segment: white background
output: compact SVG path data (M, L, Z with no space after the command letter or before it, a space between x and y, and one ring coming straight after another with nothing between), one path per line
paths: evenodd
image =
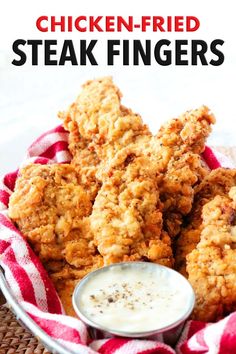
M165 120L176 116L188 109L195 108L202 104L208 105L216 115L217 122L209 142L212 145L236 146L235 137L236 68L235 15L233 0L225 1L198 0L194 2L189 0L142 1L80 0L54 1L30 1L6 1L0 12L0 32L1 36L0 53L0 174L15 169L22 158L27 147L39 134L59 124L57 112L66 108L75 98L79 92L81 84L86 80L106 75L112 75L115 82L120 88L124 96L123 103L142 115L145 122L149 124L154 133ZM79 66L50 67L25 65L21 67L14 67L11 62L15 56L11 47L13 42L18 38L29 39L73 39L75 44L81 39L98 39L102 44L108 39L151 39L154 43L160 39L165 38L172 40L179 39L203 39L209 43L216 38L224 39L223 51L225 55L225 63L217 67L209 66L179 67L173 66L163 67L153 62L152 66L124 67L120 63L110 68L104 65L83 67ZM42 15L54 16L67 15L76 17L82 15L121 15L125 16L132 15L138 18L143 15L176 16L192 15L198 17L201 23L200 29L194 33L143 33L105 33L82 34L78 32L62 34L58 32L46 34L38 31L35 25L36 19ZM99 58L104 57L106 49L100 44L96 53Z

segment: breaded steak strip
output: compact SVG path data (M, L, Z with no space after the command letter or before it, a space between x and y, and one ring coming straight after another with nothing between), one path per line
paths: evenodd
M134 148L125 148L116 155L109 168L107 174L107 178L104 182L95 200L91 217L91 225L99 251L104 257L105 264L108 264L121 261L147 260L172 267L173 261L170 237L162 230L162 206L159 199L158 184L158 180L160 177L157 172L157 168L156 164Z
M77 165L81 170L82 182L90 188L95 188L92 196L95 196L99 186L96 176L99 167L103 168L109 160L113 158L116 152L129 144L138 143L150 135L148 128L144 125L140 116L134 113L129 109L121 105L121 94L118 88L114 85L111 77L105 77L105 78L89 81L84 84L82 92L66 112L60 114L60 118L64 119L64 127L70 132L69 137L69 148L73 156L72 163Z
M190 212L192 206L194 194L194 186L202 180L209 171L203 164L201 160L200 155L204 150L206 139L211 131L211 126L215 121L214 117L207 107L203 106L198 109L187 112L176 119L171 120L161 128L156 137L152 138L147 150L151 156L152 156L158 161L159 171L163 173L163 178L159 184L160 192L160 198L164 205L164 226L170 236L175 237L179 232L183 217Z
M82 219L90 214L92 206L86 191L79 185L79 176L75 171L73 167L69 165L43 165L31 164L20 170L20 176L17 180L15 190L10 199L9 208L9 215L17 224L19 228L33 246L40 258L46 261L50 259L60 260L64 258L63 251L67 242L75 238L77 230L79 232Z
M196 249L191 252L187 257L187 271L189 275L189 280L193 287L196 295L196 303L192 318L203 321L215 321L236 310L236 216L236 189L234 186L230 192L230 197L234 199L234 203L230 198L222 196L217 196L203 207L202 215L203 221L203 227L201 233L201 237Z
M88 217L91 213L92 205L88 193L79 185L80 181L80 177L73 167L73 166L65 164L57 165L42 165L32 164L21 169L20 176L17 180L15 190L10 199L9 208L9 215L29 242L35 252L40 258L43 264L48 271L57 289L61 279L79 279L91 270L103 265L102 257L98 253L93 241L93 237L90 231L90 226Z
M169 162L168 167L163 179L160 184L160 198L164 205L163 215L165 228L172 238L179 234L181 226L183 222L183 217L187 215L191 211L194 197L194 188L202 179L208 171L204 166L203 168L201 159L199 155L188 152L177 159L173 159Z
M180 156L184 153L189 152L200 154L204 151L206 138L208 137L211 131L211 125L215 123L215 119L214 115L210 112L209 108L205 106L201 106L200 108L193 110L188 111L181 115L177 118L171 120L161 127L157 135L158 140L161 142L162 146L168 147L172 149L172 155L176 157Z
M185 276L187 276L186 269L186 258L187 254L197 247L196 246L200 239L200 235L203 227L202 223L202 219L201 215L203 206L210 201L217 195L223 196L227 196L231 188L236 185L236 169L232 169L218 168L218 169L211 171L196 188L195 191L194 201L192 209L186 220L186 225L182 229L179 237L176 243L175 263L175 267L177 271L181 272Z

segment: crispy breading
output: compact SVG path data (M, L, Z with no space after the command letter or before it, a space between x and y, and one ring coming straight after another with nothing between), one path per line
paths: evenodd
M146 125L144 125L140 116L132 112L132 110L121 105L121 93L118 88L114 85L111 77L107 77L90 81L84 83L82 91L75 102L71 105L67 111L59 114L60 118L64 121L64 127L70 132L69 137L69 148L73 156L72 163L77 165L81 171L84 184L90 189L92 185L92 196L94 198L100 186L99 179L99 172L114 156L117 151L130 144L140 143L145 140L151 135Z
M187 112L176 119L172 119L160 129L156 137L152 137L146 125L144 125L140 116L121 105L121 94L119 90L113 83L109 76L98 80L88 81L83 87L82 92L66 112L59 114L64 121L64 126L69 132L69 148L74 157L72 163L78 164L85 185L90 188L93 200L100 187L99 181L102 182L102 172L120 149L132 145L141 146L147 154L158 160L158 171L164 174L163 184L159 186L161 190L161 199L164 203L165 217L165 228L172 237L179 233L182 220L182 216L190 211L193 199L193 186L201 180L206 174L206 170L203 166L199 157L204 149L205 141L211 130L211 125L215 121L214 117L207 107L203 106L198 109ZM185 164L185 172L182 168L180 158Z
M63 259L62 251L64 250L65 243L75 238L76 231L79 237L82 219L90 214L92 206L87 193L79 184L79 176L75 171L73 167L69 165L43 165L31 164L20 170L20 176L17 180L15 190L10 199L9 206L9 216L15 221L22 232L34 247L41 259L47 260L48 258L58 260Z
M187 152L177 159L174 159L169 162L167 170L162 181L159 186L160 190L160 198L164 205L163 215L165 228L172 237L174 237L179 234L181 226L183 222L183 217L187 215L191 211L194 197L194 186L197 185L208 172L203 166L199 155Z
M222 318L226 315L236 310L236 215L236 189L234 186L230 192L230 197L234 199L234 203L229 197L221 196L217 196L203 207L202 213L203 223L200 240L196 249L191 252L187 257L187 266L188 278L194 289L196 296L196 303L192 318L203 321L216 321Z
M209 169L202 162L200 155L204 150L206 139L211 131L211 126L215 121L214 116L206 106L203 106L198 109L186 112L178 118L171 120L161 127L157 135L151 139L145 146L147 154L158 161L158 169L163 174L163 178L160 182L159 186L160 190L160 198L164 205L164 227L171 237L175 237L180 232L180 228L183 221L183 216L187 215L190 211L192 206L194 194L194 187L209 173Z
M104 257L105 264L121 261L146 260L170 266L172 266L173 262L170 237L162 231L162 205L159 199L158 184L158 180L160 177L157 172L157 165L139 151L133 148L123 148L116 156L113 160L107 172L108 177L103 184L95 200L91 217L91 225L99 251Z
M157 135L157 139L161 140L163 146L171 146L174 151L174 157L181 156L185 152L190 152L200 154L204 151L206 139L211 131L211 125L215 123L215 118L209 109L209 108L203 105L197 109L187 111L181 115L177 118L171 120L161 127Z
M61 279L78 280L91 270L103 265L103 260L97 251L90 228L90 222L88 216L91 214L92 206L89 195L80 184L80 177L73 166L65 164L40 165L36 164L31 164L21 169L20 174L17 180L15 190L10 199L9 206L9 215L29 242L35 252L40 258L57 288Z
M202 230L202 219L201 215L203 206L208 202L212 200L217 195L223 196L227 196L230 190L236 183L236 169L219 168L210 172L203 180L195 189L195 193L193 206L191 211L187 218L185 225L182 229L179 237L176 243L175 262L175 268L185 276L187 276L186 269L186 258L187 254L197 247L196 246L200 239L200 235Z

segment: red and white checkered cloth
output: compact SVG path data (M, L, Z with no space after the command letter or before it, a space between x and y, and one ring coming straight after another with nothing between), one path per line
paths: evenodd
M94 353L111 354L149 354L153 353L166 354L187 354L192 353L196 354L205 353L219 354L236 353L236 312L215 324L209 324L193 321L188 322L175 349L157 341L137 340L121 338L98 340L88 343L86 326L79 320L65 315L57 294L44 268L23 237L10 220L7 215L8 202L16 181L18 170L4 176L0 182L0 264L4 270L7 282L19 303L35 322L48 334L54 339L75 353L90 354ZM54 129L47 132L37 139L28 149L26 160L22 163L34 162L44 164L69 162L71 158L68 149L68 134L61 125ZM217 152L207 147L203 155L205 161L212 170L220 166L227 167L233 167L232 163L225 157Z

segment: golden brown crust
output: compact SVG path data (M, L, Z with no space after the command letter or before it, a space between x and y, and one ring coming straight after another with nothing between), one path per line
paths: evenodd
M147 260L167 265L172 267L173 261L170 239L168 235L162 232L162 204L160 203L158 189L158 181L160 177L157 173L157 168L156 164L134 148L126 148L118 152L107 173L109 177L103 184L98 194L93 207L93 211L91 217L91 225L99 251L104 257L105 264L121 261L138 260Z
M176 243L175 264L176 269L184 275L187 276L186 269L186 258L187 254L197 247L196 246L200 239L200 235L202 230L202 219L201 215L203 206L208 202L212 200L217 195L223 196L227 196L230 190L236 183L236 170L232 169L218 168L218 169L211 171L195 189L194 201L191 212L188 216L186 224L182 229L179 237Z
M192 207L194 192L194 187L209 173L209 169L203 165L200 155L204 150L206 139L211 131L211 126L215 121L214 116L206 106L203 106L198 109L186 112L178 118L171 120L161 127L156 137L155 136L147 148L152 150L151 155L155 157L159 162L159 168L162 172L164 177L159 185L160 191L160 198L164 205L164 227L171 237L175 237L180 231L180 227L183 221L183 217L189 213Z
M158 160L158 171L165 174L163 182L160 186L160 198L164 202L165 224L166 231L173 237L179 232L182 221L182 216L190 212L193 199L193 186L197 183L206 175L207 171L201 163L200 156L204 149L205 141L211 130L211 125L215 122L215 118L206 106L185 113L178 118L170 121L161 128L156 137L152 137L148 129L143 123L141 117L125 107L121 105L121 94L119 90L113 83L111 76L100 79L89 81L84 85L81 93L68 110L60 115L64 122L64 126L69 132L70 150L74 157L72 162L76 164L81 171L84 185L91 189L91 201L95 197L103 180L103 170L107 168L112 159L119 150L128 146L140 146L146 154Z
M103 260L97 251L90 228L90 222L88 217L91 213L92 207L90 196L80 184L80 177L72 165L63 164L43 165L31 164L20 170L20 175L17 180L15 190L10 199L9 208L9 215L29 242L36 253L39 256L53 281L57 289L62 279L77 280L77 281L90 271L103 265ZM66 289L62 293L66 295ZM62 302L67 302L64 298Z
M83 177L83 181L87 188L92 188L92 198L94 199L100 187L100 172L115 155L117 151L126 146L144 141L151 135L146 125L144 125L140 116L132 112L132 110L121 105L121 93L118 88L114 85L111 77L105 77L100 79L89 81L83 85L83 89L75 102L71 105L67 111L59 114L60 118L63 119L64 127L70 132L69 137L69 148L73 157L72 163L77 165L80 170Z
M191 252L187 257L187 271L189 276L189 280L193 287L196 295L196 303L192 318L203 321L215 321L236 310L236 254L235 250L236 246L236 212L235 208L236 194L235 186L230 193L231 198L234 198L234 203L230 198L222 196L217 196L203 207L202 215L203 223L200 240L196 249Z

